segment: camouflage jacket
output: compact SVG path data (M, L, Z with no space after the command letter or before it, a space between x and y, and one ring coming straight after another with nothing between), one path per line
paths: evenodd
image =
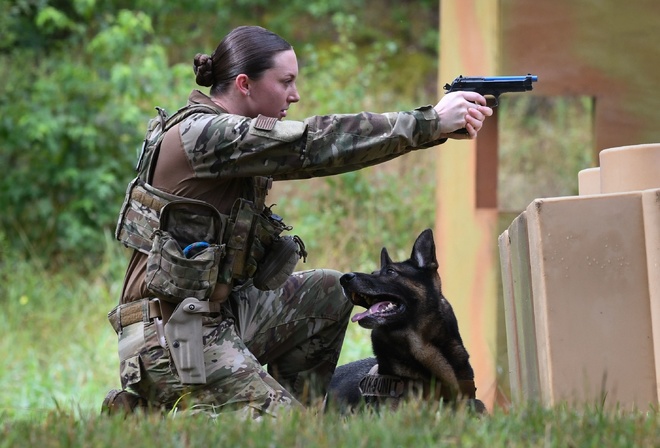
M192 115L180 125L181 143L198 177L226 177L271 176L275 180L300 179L330 175L356 170L392 159L415 149L437 145L442 142L438 117L432 106L425 106L408 112L341 114L314 116L301 121L280 121L274 118L260 116L255 119L224 113L218 115L200 114ZM198 91L194 91L189 98L189 104L197 103L214 105L210 98Z
M253 199L255 176L269 176L276 180L304 179L348 172L387 161L416 149L434 146L442 142L438 117L431 105L410 111L379 114L369 113L316 116L300 121L289 120L283 121L261 115L254 119L226 113L206 95L195 89L190 96L187 104L205 104L216 110L218 114L200 113L192 114L167 131L162 142L152 179L152 186L171 194L206 201L223 214L229 214L236 198ZM121 300L124 303L151 296L145 285L146 255L135 251L129 264Z

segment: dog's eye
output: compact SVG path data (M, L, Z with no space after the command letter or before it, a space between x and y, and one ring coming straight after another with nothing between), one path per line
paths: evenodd
M397 274L396 273L396 271L392 268L387 268L386 270L386 274L391 275Z

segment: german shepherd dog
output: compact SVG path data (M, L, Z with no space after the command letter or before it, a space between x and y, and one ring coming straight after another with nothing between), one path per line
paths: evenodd
M343 365L337 368L329 386L326 404L328 408L337 407L344 412L352 411L365 405L377 407L388 404L394 409L402 398L413 396L429 399L444 400L454 405L465 399L469 408L479 413L486 412L484 404L475 398L474 373L460 335L457 321L451 305L442 294L432 230L426 229L418 237L414 244L410 259L393 263L385 247L381 252L381 269L371 274L351 272L339 278L345 294L355 305L363 307L367 310L354 315L352 321L371 331L372 348L375 356Z

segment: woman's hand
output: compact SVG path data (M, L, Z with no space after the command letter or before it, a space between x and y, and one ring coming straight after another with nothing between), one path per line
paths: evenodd
M483 124L486 117L491 116L493 112L491 108L487 106L485 97L475 92L461 91L447 93L438 103L434 108L440 119L440 126L443 137L458 139L472 139L476 137ZM455 133L461 129L465 129L468 133Z

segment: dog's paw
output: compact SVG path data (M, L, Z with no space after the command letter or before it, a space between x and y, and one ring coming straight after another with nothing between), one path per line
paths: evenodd
M467 405L467 409L471 412L472 412L481 416L485 416L489 414L486 407L482 401L478 399L470 399L466 401Z

